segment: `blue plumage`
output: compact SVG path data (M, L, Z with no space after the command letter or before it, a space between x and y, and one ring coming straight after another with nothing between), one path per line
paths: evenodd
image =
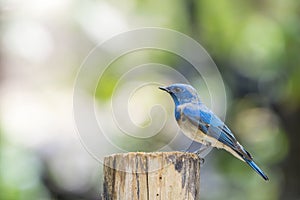
M174 84L167 87L161 87L159 88L169 93L173 99L175 106L175 116L176 120L180 127L187 136L194 140L203 144L207 146L211 146L224 149L226 150L238 158L244 161L253 169L266 180L268 180L268 178L262 170L255 164L251 155L240 145L231 131L224 123L220 118L219 118L211 111L201 102L195 89L189 85L183 84Z

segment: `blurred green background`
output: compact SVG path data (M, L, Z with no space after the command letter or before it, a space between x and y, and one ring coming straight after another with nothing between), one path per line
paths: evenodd
M224 151L214 151L209 155L201 173L201 200L228 199L247 199L251 200L300 199L300 137L298 125L300 118L300 2L296 0L254 1L221 0L217 1L199 0L174 1L140 0L119 1L39 0L2 0L0 7L0 32L1 36L0 65L0 199L6 200L49 199L99 199L102 179L100 164L85 151L76 133L72 113L72 98L73 86L77 71L84 58L94 46L118 33L136 28L153 26L173 29L188 35L203 45L217 65L225 83L227 98L227 112L226 121L242 144L252 153L258 163L270 177L270 181L266 183L245 165ZM180 61L169 54L149 51L133 56L131 60L140 58L142 63L153 61L185 71L185 75L194 84L199 84L191 68L182 66ZM101 79L105 84L95 92L99 105L108 105L115 85L121 75L117 67L130 62L124 58L119 60ZM158 93L158 100L171 102L168 97ZM146 118L136 117L140 123L148 123ZM132 146L120 138L119 143ZM147 151L147 146L137 149ZM94 95L87 90L87 96ZM148 115L143 112L136 116ZM167 77L171 81L177 81L171 77ZM173 117L171 109L168 117ZM163 143L164 139L156 141Z

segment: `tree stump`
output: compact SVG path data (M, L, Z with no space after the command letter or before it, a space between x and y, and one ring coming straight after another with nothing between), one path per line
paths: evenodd
M200 160L196 154L181 152L157 152L153 153L133 152L128 153L111 155L104 158L104 179L102 199L107 200L153 200L157 199L166 200L191 200L200 199L199 195L200 185Z

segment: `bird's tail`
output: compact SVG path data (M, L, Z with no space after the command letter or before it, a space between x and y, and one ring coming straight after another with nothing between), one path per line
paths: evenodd
M245 159L245 162L253 169L265 180L268 181L269 179L267 175L257 166L253 160L251 160Z
M253 160L253 158L250 153L243 148L238 142L235 150L247 164L261 176L264 180L268 181L269 179L267 175L257 166Z

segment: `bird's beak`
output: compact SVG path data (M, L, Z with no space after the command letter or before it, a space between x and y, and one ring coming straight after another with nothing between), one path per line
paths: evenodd
M169 87L160 87L158 88L169 93L171 91L167 88Z

